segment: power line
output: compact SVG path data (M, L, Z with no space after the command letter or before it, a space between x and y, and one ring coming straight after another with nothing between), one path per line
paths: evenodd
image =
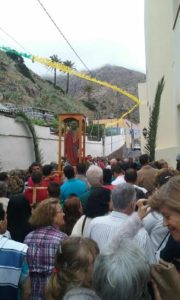
M72 50L84 66L88 71L90 74L91 72L87 66L83 61L75 50L70 43L66 37L57 25L53 19L44 6L41 2L40 0L37 0L50 19L55 26L58 31L62 36L68 44Z
M5 46L7 42L7 40L6 40L1 36L0 35L0 40L4 42L3 43L5 42Z
M15 39L1 27L0 26L0 30L4 33L17 44L24 50L30 54L30 52L28 50L23 47L25 46L23 46Z

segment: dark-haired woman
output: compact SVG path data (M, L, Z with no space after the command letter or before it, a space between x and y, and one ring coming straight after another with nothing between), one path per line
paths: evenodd
M19 242L23 242L25 237L33 228L28 222L29 219L31 215L31 208L29 203L26 199L23 194L18 194L11 197L9 203L8 202L7 215L8 229L10 233L12 239Z
M84 214L77 222L74 227L72 231L72 236L85 236L85 233L89 223L90 223L93 218L101 216L108 214L111 208L111 201L110 203L111 195L111 191L107 189L100 187L99 187L94 190L91 193L87 201L87 204L85 209Z
M63 210L65 214L64 221L65 219L65 224L63 228L63 230L67 235L71 235L72 231L73 228L78 219L81 217L83 211L81 203L78 197L71 195L73 196L70 196L65 200Z

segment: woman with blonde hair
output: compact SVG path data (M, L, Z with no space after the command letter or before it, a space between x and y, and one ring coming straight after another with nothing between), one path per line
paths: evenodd
M176 241L180 241L180 176L178 175L179 176L174 176L171 178L169 180L166 184L162 185L161 188L156 191L149 199L149 204L152 209L159 212L163 215L164 225L168 227L170 234Z
M78 237L72 237L67 240L63 241L57 252L55 262L55 268L51 276L48 281L47 288L47 299L52 300L71 300L75 299L82 300L100 300L93 290L92 287L92 279L93 267L95 259L99 252L97 244L92 240L86 238Z
M31 285L32 293L31 300L45 300L45 286L47 279L50 275L54 266L55 255L60 243L67 238L66 234L60 231L61 226L64 224L64 214L62 209L58 201L54 198L50 198L39 203L39 204L33 212L31 217L29 221L32 226L36 229L28 234L25 239L24 243L28 245L27 258L28 263L30 272Z

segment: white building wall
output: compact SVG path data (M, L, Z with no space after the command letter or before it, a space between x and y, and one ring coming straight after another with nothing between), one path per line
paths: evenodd
M107 156L113 152L118 149L123 145L124 145L125 141L125 135L116 135L114 136L107 136L105 139L105 156Z
M28 168L31 163L35 160L34 153L33 144L32 140L31 135L24 125L19 122L17 122L12 118L0 115L0 169L5 170L9 170L17 168L20 169L24 169ZM38 137L39 141L39 146L42 153L43 163L49 163L52 161L58 162L58 143L59 141L58 136L50 134L50 129L47 127L35 126L36 133ZM124 144L125 140L125 135L117 135L119 136L106 137L104 143L104 149L103 146L102 140L98 142L92 141L88 141L86 136L86 155L90 154L95 157L100 156L100 157L109 155L109 154L118 149ZM62 143L62 150L63 148L63 140Z
M147 99L151 110L153 104L157 85L164 74L165 78L165 87L162 95L160 112L157 136L156 160L157 159L163 158L168 160L173 166L175 163L175 156L180 150L179 148L180 144L179 130L180 114L177 108L177 102L180 101L180 87L179 83L180 59L179 52L180 54L180 21L178 17L175 29L173 31L173 26L178 5L180 4L180 1L174 0L145 0L145 33L146 55L147 79Z

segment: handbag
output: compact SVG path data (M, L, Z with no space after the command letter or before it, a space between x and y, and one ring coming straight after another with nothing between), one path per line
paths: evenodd
M158 289L162 300L179 300L180 298L180 275L173 264L165 261L161 258L159 262L160 263L151 265L151 276L153 280L157 286Z

